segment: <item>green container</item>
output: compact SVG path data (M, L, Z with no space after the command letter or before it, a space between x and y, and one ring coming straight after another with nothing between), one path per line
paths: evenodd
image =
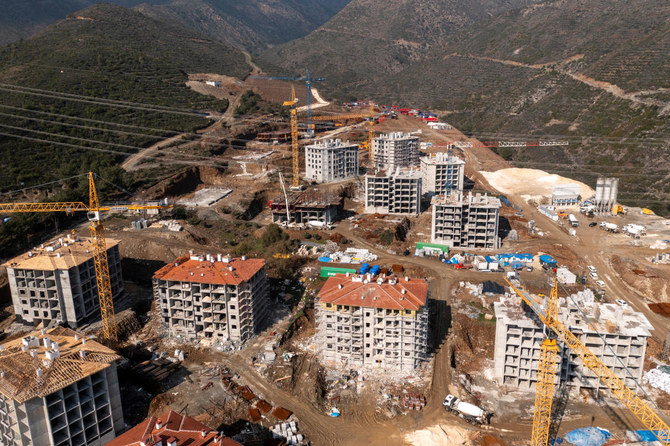
M416 249L420 249L429 248L438 249L442 251L442 254L448 254L449 250L449 246L440 244L421 242L417 242L416 245Z
M354 274L358 271L356 269L336 267L329 267L325 266L321 268L320 273L320 277L330 277L336 274L345 274L347 273Z

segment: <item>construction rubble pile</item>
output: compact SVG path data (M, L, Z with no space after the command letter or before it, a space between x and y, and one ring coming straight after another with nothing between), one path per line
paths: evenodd
M307 445L310 443L305 440L303 435L298 433L298 429L297 424L294 420L290 422L282 423L275 425L270 428L274 439L284 439L289 446L296 445Z
M337 250L337 245L326 244L324 258L329 258L328 261L336 263L353 264L358 264L362 263L373 262L377 260L378 256L363 248L357 248L349 247L343 252Z
M651 386L670 394L670 366L658 366L656 368L644 373L643 382L647 383Z

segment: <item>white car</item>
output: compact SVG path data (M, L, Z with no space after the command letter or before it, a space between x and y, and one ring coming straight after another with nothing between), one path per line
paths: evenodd
M603 288L606 286L605 282L601 280L597 280L596 283L599 286Z
M595 267L591 265L587 266L587 269L592 273L596 273L597 271Z
M621 299L616 299L616 303L622 306L628 306L628 303L625 301Z
M599 278L597 273L596 272L592 272L588 275L591 275L589 276L595 280L597 280Z

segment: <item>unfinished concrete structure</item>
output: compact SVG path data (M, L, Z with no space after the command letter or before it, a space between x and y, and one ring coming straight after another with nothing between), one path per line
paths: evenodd
M385 134L372 139L372 149L373 153L374 167L378 169L393 171L400 167L419 166L419 138L408 133L396 132Z
M371 213L407 215L418 215L421 211L422 179L421 172L413 169L399 169L390 173L379 171L365 176L365 213Z
M579 204L581 198L580 193L580 186L577 184L559 184L553 186L552 189L551 205L556 207L567 206L575 206Z
M317 141L313 144L305 146L305 159L306 171L305 178L320 183L344 180L353 177L358 176L359 170L358 153L359 149L357 144L347 142L343 142L339 139L333 140L327 139L325 140Z
M244 342L253 336L267 319L269 312L267 296L268 290L265 263L264 259L233 258L219 254L215 256L207 254L181 257L157 271L154 276L154 294L160 305L162 320L171 335L190 341L202 340Z
M594 203L596 215L608 215L612 214L613 208L617 202L618 188L618 178L614 178L598 177L596 186Z
M572 296L585 313L588 320L584 318L572 299L559 298L559 320L565 325L606 365L632 389L636 385L621 364L626 365L636 380L641 381L647 340L653 328L643 314L617 304L601 304L594 301L592 292L587 290ZM505 296L495 303L496 329L494 356L494 372L499 384L522 390L534 390L536 385L540 347L543 340L543 324L530 309L524 312L516 296ZM578 390L582 388L599 390L606 388L592 372L581 364L581 360L559 341L560 350L557 369L557 378ZM607 348L598 334L591 327L595 327L612 349Z
M464 185L464 172L465 162L457 157L444 152L430 154L420 159L420 163L422 175L422 188L424 193L439 195L443 195L455 192L462 192Z
M449 195L435 196L432 200L432 215L431 238L433 243L445 244L451 247L497 249L500 243L498 238L500 199L480 194L453 193Z
M343 212L343 200L340 196L318 194L311 192L300 192L288 194L289 208L289 214L287 218L286 205L286 201L283 196L277 197L269 202L269 206L272 213L272 222L278 224L284 224L289 217L289 223L301 225L317 222L322 225L328 225L340 219Z
M100 316L100 311L95 268L93 257L93 246L90 239L68 235L48 242L8 261L4 265L7 269L13 304L17 316L29 323L48 325L52 323L62 323L76 328L85 322ZM117 299L123 292L123 285L118 242L107 238L107 254L113 300Z
M57 327L50 330L37 331L23 338L10 341L0 347L0 443L5 446L44 446L87 445L102 446L111 440L123 430L124 424L115 362L120 358L114 351L71 330L63 327Z
M320 291L315 305L316 317L316 338L322 361L341 366L366 366L410 372L423 364L428 358L428 326L429 322L428 283L421 279L360 275L338 274L329 278Z

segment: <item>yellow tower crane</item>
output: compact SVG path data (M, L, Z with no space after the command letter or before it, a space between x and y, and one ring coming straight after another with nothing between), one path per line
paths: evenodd
M291 100L283 102L283 106L291 107L290 114L291 137L292 145L292 172L293 176L292 181L292 188L297 189L300 187L299 182L299 149L298 134L297 111L295 105L298 101L295 96L295 89L292 85L291 92Z
M375 116L374 103L370 101L370 109L367 114L359 113L349 113L334 115L320 115L310 117L311 121L338 121L358 119L368 120L369 125L367 140L362 145L367 148L371 154L372 139L374 138L374 122Z
M91 243L93 244L97 286L100 304L103 335L105 339L114 341L118 340L110 279L105 234L105 230L100 217L100 212L111 211L140 210L169 208L169 205L161 206L130 205L112 206L100 206L94 180L94 173L88 172L89 186L89 204L78 202L30 203L0 203L0 213L43 212L54 212L63 211L69 214L79 211L85 211L90 222Z
M670 446L670 427L664 419L660 416L643 400L630 389L558 319L557 314L557 285L555 279L551 294L547 301L543 302L546 297L532 295L522 288L514 285L505 277L506 281L512 288L536 314L546 327L552 331L569 349L579 357L583 365L592 371L599 379L632 413L642 424L654 434L663 445ZM549 426L555 377L557 349L546 338L541 348L541 355L538 373L538 382L536 388L535 411L531 446L547 446L549 438Z

